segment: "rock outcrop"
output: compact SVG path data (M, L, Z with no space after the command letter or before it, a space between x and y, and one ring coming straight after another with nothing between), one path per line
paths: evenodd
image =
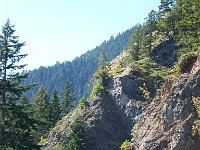
M167 38L167 39L156 46L155 46L150 54L150 58L156 62L157 63L163 66L170 67L176 62L177 62L177 53L178 47L176 45L175 40L171 37Z
M192 126L194 121L197 117L195 109L192 102L192 98L200 97L200 65L199 58L200 60L200 55L199 55L196 62L193 66L190 73L186 73L181 75L174 80L170 80L165 83L162 88L159 94L152 102L145 112L139 118L137 122L137 129L134 133L132 140L132 145L133 149L140 150L164 150L162 149L171 150L195 150L200 149L200 140L199 136L196 137L192 135Z
M91 150L116 150L120 149L120 145L127 139L131 139L131 129L135 122L135 118L141 114L145 111L148 104L146 100L142 95L142 93L139 88L144 82L143 80L138 80L137 77L141 74L132 71L131 67L122 68L121 72L114 75L110 76L108 89L110 94L106 93L102 93L100 97L96 97L91 101L87 103L87 107L84 109L75 110L74 112L70 113L61 120L56 125L50 132L47 138L46 144L44 147L45 150L51 150L55 149L55 146L59 144L64 145L68 142L67 140L69 136L70 132L70 126L73 122L76 115L79 114L85 119L85 121L89 128L88 132L89 138L91 142ZM127 57L127 53L122 53L112 62L111 68L120 62L124 61Z
M131 120L127 118L121 108L117 106L117 105L108 94L104 94L100 97L96 97L92 102L88 103L86 108L84 109L78 109L64 117L61 121L57 123L56 127L53 128L49 134L47 140L46 144L44 148L46 150L52 150L56 148L54 147L58 144L64 145L66 143L70 133L70 125L73 121L77 114L82 115L89 128L88 132L88 136L91 143L90 148L92 150L109 150L113 149L117 150L125 139L130 139L131 121Z
M135 64L122 65L128 56L127 52L124 52L111 62L109 65L111 71L109 75L107 92L101 93L99 97L94 97L92 101L86 103L85 108L77 108L74 112L70 113L57 123L55 127L50 132L47 138L46 144L44 147L45 150L54 150L57 144L65 145L67 143L70 132L70 126L73 122L77 114L81 115L89 128L88 133L88 137L91 142L90 149L93 150L119 150L122 143L127 139L131 139L131 145L133 150L195 150L200 149L200 141L199 136L193 136L191 132L192 125L197 117L195 108L192 102L193 97L200 97L200 52L198 57L193 57L184 63L186 68L182 75L173 80L167 80L157 94L156 93L163 81L162 76L164 76L168 68L162 67L148 58L134 63ZM176 56L174 46L168 57L170 61L165 60L160 64L167 66L171 66L176 60ZM163 53L157 52L156 47L152 57L156 56L160 57ZM165 45L169 44L174 45L173 41L166 41ZM132 140L131 137L131 130L133 135ZM113 67L118 69L113 71ZM184 71L184 64L182 68ZM160 58L155 60L159 61Z

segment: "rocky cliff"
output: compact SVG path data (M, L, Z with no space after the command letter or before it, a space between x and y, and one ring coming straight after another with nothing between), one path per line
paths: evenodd
M53 150L59 144L64 145L68 142L68 138L70 133L70 126L77 114L83 116L84 120L89 128L88 133L89 139L91 142L90 148L93 150L119 150L122 142L127 139L131 139L131 130L137 116L144 112L148 104L146 98L142 96L142 93L139 88L143 83L143 80L140 81L135 79L141 74L134 74L133 72L134 70L130 67L122 67L117 73L112 75L110 74L108 82L109 82L108 88L109 92L101 93L101 95L97 97L94 97L91 101L86 103L84 108L82 109L77 108L74 112L70 113L59 121L56 125L50 132L47 138L46 144L44 147L45 150ZM120 62L124 61L127 55L123 53L115 59L110 65L110 71L116 65ZM135 91L138 94L134 94ZM122 60L119 59L122 58Z
M132 120L128 119L118 105L114 102L110 96L106 94L102 94L101 97L97 97L91 102L86 104L87 106L86 105L84 109L77 109L72 113L71 113L64 117L61 121L57 123L56 127L53 128L48 136L47 140L47 144L46 144L44 149L48 150L53 149L54 149L57 144L63 144L67 143L67 140L69 136L70 130L70 124L74 122L73 121L76 115L79 114L84 117L85 120L84 120L87 124L89 128L88 135L89 135L89 139L92 144L90 146L91 149L100 150L102 150L119 149L121 143L126 139L130 139L131 121Z
M88 127L88 137L91 143L90 148L92 150L116 150L120 149L120 145L127 139L131 140L131 144L132 149L139 150L155 150L172 149L176 150L199 149L199 136L194 136L191 129L197 117L196 110L191 99L200 97L200 56L195 56L185 61L187 65L182 65L182 70L188 70L175 79L166 81L165 77L168 73L169 69L161 66L149 58L131 63L125 63L129 57L127 52L125 51L108 64L109 71L109 75L107 91L102 93L98 96L94 97L91 101L85 103L83 108L78 108L66 116L60 121L56 125L49 133L44 149L47 150L54 150L57 144L65 145L68 141L68 138L71 131L70 127L74 120L77 114L82 116ZM172 62L175 62L174 52L172 52L173 58ZM159 57L160 54L154 54ZM163 83L164 84L160 90L160 88ZM131 134L133 135L131 139Z
M178 60L177 55L178 46L177 48L176 43L174 39L170 36L167 38L162 42L155 46L151 53L150 54L150 58L153 60L157 63L163 66L170 67L175 64L175 62L179 61Z
M200 140L199 135L192 135L192 127L194 122L197 118L196 110L193 104L193 98L200 98L200 55L197 56L196 63L191 62L194 65L188 66L187 70L192 70L188 73L185 73L173 80L169 80L163 85L161 90L159 94L155 98L147 109L138 119L137 124L137 128L133 128L132 149L141 150L164 150L162 149L170 150L196 150L200 149Z

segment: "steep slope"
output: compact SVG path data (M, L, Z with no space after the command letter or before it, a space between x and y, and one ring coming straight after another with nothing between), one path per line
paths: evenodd
M70 124L74 122L73 121L76 115L79 114L85 118L85 122L86 122L89 128L88 135L89 133L89 141L91 142L90 149L93 150L102 150L119 149L121 141L122 143L126 138L130 138L129 132L131 128L130 124L130 120L126 117L122 111L116 104L112 99L111 97L106 94L102 94L101 99L100 97L96 97L92 102L88 103L86 108L84 109L78 109L71 114L69 114L63 118L60 122L57 123L56 127L52 130L51 131L47 139L47 144L46 144L44 149L49 150L54 149L57 144L63 144L67 143L67 140L70 133Z
M31 97L35 94L38 88L39 88L42 84L50 95L54 88L58 88L56 89L61 92L64 86L66 80L70 81L75 92L75 95L79 98L85 96L87 97L89 92L88 88L88 84L98 65L98 60L99 60L98 56L101 51L104 51L106 55L108 60L110 60L114 58L123 50L127 48L128 42L128 38L132 31L133 30L128 30L120 34L118 34L114 39L113 35L108 41L104 41L100 46L98 46L92 50L76 58L72 61L71 62L67 61L62 63L57 63L53 66L49 67L41 67L32 71L28 72L30 73L29 77L25 82L25 84L34 83L38 84L37 85L33 90L29 91L28 96Z
M132 132L133 136L132 140L132 149L141 150L161 150L165 149L176 150L195 150L200 149L200 140L199 135L192 135L192 126L194 122L197 118L196 111L192 101L195 98L199 99L200 95L200 52L197 59L196 64L191 63L192 65L188 66L187 70L191 70L191 72L182 74L174 80L168 80L163 86L160 92L152 102L145 112L139 118Z
M178 60L177 55L178 46L176 46L176 42L175 41L172 37L169 37L167 38L162 42L154 47L154 48L150 54L150 58L156 62L157 63L163 66L170 67L174 65Z
M109 63L109 70L110 70L107 88L109 92L105 92L101 93L99 97L94 97L91 101L86 103L84 109L80 109L78 108L73 112L64 117L61 121L59 121L56 125L50 132L47 138L47 142L43 149L54 149L57 144L65 145L68 141L68 139L70 132L70 126L73 122L74 118L79 114L83 117L89 128L88 135L89 133L89 138L92 144L90 148L93 150L115 150L120 149L120 146L124 140L131 138L131 131L132 127L135 123L138 116L144 112L154 96L161 83L157 82L164 80L154 71L161 70L165 73L167 68L161 67L151 60L149 58L144 60L139 61L136 63L131 63L123 65L123 62L129 58L129 54L125 51ZM149 97L146 97L140 87L144 87L144 83L147 88L149 93ZM116 70L116 66L119 66L120 63L120 68ZM150 75L152 70L153 76ZM153 68L150 71L149 68Z
M197 115L197 109L194 105L193 99L200 100L200 53L196 56L191 56L184 60L180 68L182 73L180 76L175 79L167 79L159 91L159 88L165 79L163 76L168 76L169 68L163 67L148 58L136 62L126 63L129 58L129 54L125 51L110 62L108 67L110 71L109 74L107 91L101 92L100 95L95 97L88 102L85 103L83 107L79 107L74 111L66 116L60 121L56 125L49 133L44 149L48 150L55 149L55 146L59 144L64 145L68 142L68 138L71 132L70 127L77 115L82 115L89 129L88 134L89 141L91 142L90 149L94 150L116 150L120 149L120 145L127 139L130 139L132 134L131 144L132 150L164 150L162 149L171 150L196 150L200 148L199 128L198 124L193 123L199 119ZM198 132L193 131L196 127Z

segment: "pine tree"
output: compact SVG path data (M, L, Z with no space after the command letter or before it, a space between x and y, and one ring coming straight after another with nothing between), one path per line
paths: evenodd
M50 100L50 118L51 128L60 118L61 120L61 118L60 114L61 116L60 101L58 95L58 93L56 89L54 89L53 94Z
M47 132L50 127L50 106L49 99L48 95L42 85L38 90L38 91L35 96L34 99L33 110L34 108L34 117L39 123L38 127L37 128L37 132L35 132L35 137L36 139L40 139L41 137L45 137Z
M71 126L71 133L69 137L68 142L66 146L66 150L89 150L89 140L87 132L88 132L87 124L84 121L83 117L79 116L78 115Z
M177 18L176 19L176 27L178 31L178 34L176 35L176 39L179 45L183 48L180 53L179 55L186 53L188 52L186 51L196 51L200 46L200 5L200 1L198 0L177 0L176 8L177 16L179 15L181 17Z
M76 100L74 94L73 90L69 82L70 81L66 81L66 83L64 87L63 94L63 98L61 104L61 117L65 116L65 115L71 111L74 106L74 101Z
M100 68L105 69L107 61L107 58L104 51L102 50L99 55L98 67L102 67Z
M20 103L20 98L22 94L26 91L32 87L30 85L24 86L21 84L27 76L27 74L19 74L19 70L24 68L26 65L19 65L20 60L27 56L26 54L21 54L20 51L25 44L24 42L20 43L18 37L14 35L15 32L13 24L12 26L9 19L8 19L2 28L2 33L0 36L0 145L6 147L4 146L10 147L17 150L24 150L37 147L31 134L35 124L33 119L29 115L24 107Z
M161 0L161 2L159 3L161 3L159 7L159 16L162 18L164 18L165 14L171 11L173 6L174 6L175 2L175 0Z
M169 34L173 34L174 31L175 33L175 18L173 10L173 8L175 4L175 0L161 0L161 3L159 7L158 18L159 18L158 21L158 28L160 32L166 36L169 36Z
M77 104L77 108L83 109L87 106L85 106L86 102L85 98L81 98L78 105Z
M140 24L138 24L133 27L133 31L129 38L129 42L128 46L130 54L133 60L137 61L138 60L142 58L140 58L141 54L140 52L142 45L142 41L141 43L143 36L143 32L142 25Z
M145 26L145 38L146 36L145 43L145 47L149 48L148 49L147 54L148 57L150 52L151 52L153 43L155 39L155 35L154 37L153 32L157 30L157 12L153 10L151 10L151 11L148 15Z

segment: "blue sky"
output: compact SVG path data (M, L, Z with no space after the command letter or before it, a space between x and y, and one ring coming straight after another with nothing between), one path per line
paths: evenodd
M38 68L40 66L51 66L57 61L62 62L66 60L72 60L76 57L94 48L100 44L105 40L109 40L111 35L115 36L120 32L122 32L138 23L142 23L150 10L153 9L157 11L160 0L87 0L0 0L0 25L2 26L5 22L7 18L10 18L12 24L15 24L16 33L19 37L20 41L25 41L27 45L22 49L22 53L28 53L29 55L22 62L28 64L27 70L28 69Z

